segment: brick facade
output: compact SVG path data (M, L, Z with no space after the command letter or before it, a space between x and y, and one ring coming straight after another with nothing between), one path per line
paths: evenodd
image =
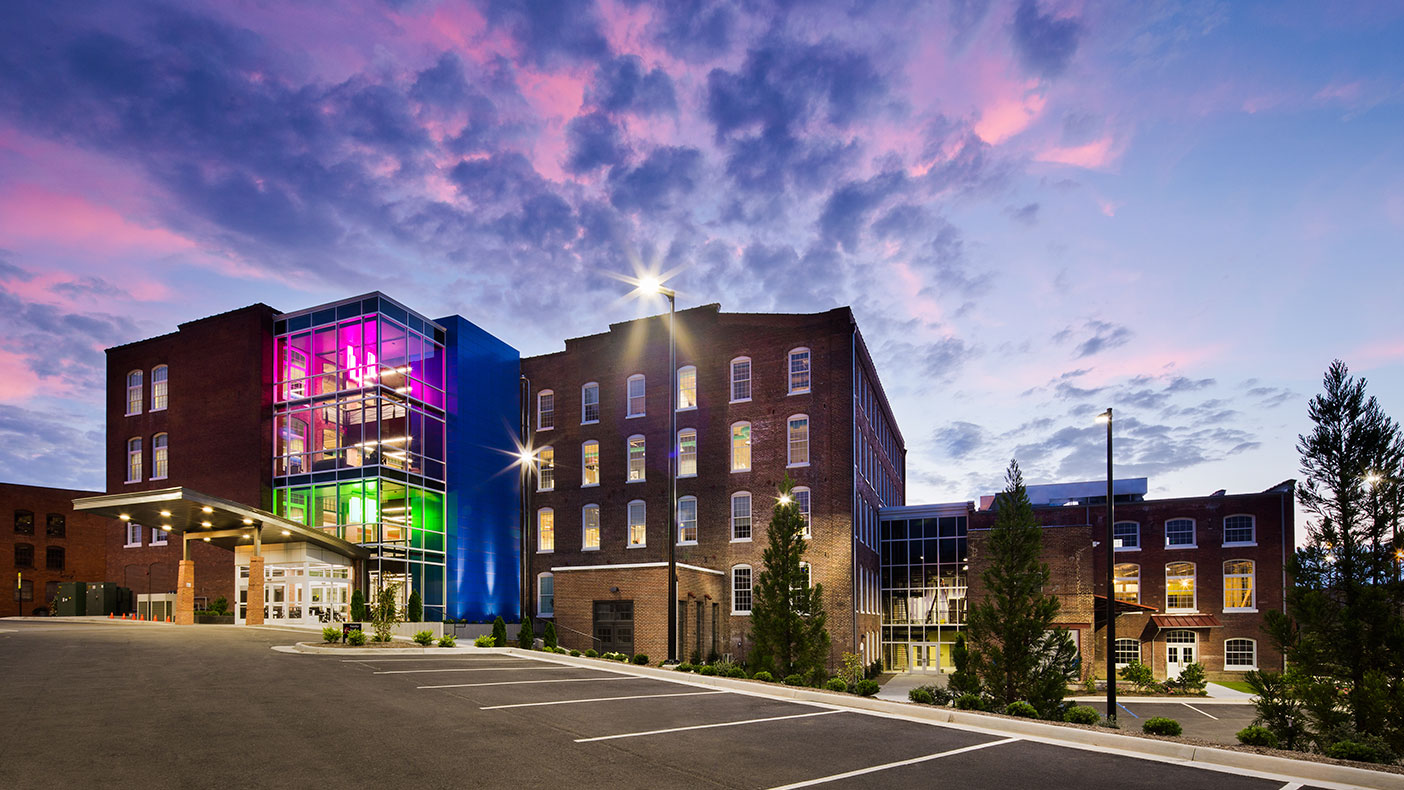
M31 615L37 610L47 613L48 605L60 582L99 582L113 579L107 575L107 536L110 520L72 511L72 499L93 495L97 492L0 483L0 556L0 571L8 588L0 597L0 616ZM50 569L50 547L62 550L62 562ZM22 575L25 600L16 602L17 573ZM58 521L50 522L52 515L62 519L61 529ZM28 548L17 552L17 545Z

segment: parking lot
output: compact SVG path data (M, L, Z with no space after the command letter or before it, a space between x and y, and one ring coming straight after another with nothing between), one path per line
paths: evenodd
M1188 701L1143 702L1131 701L1118 704L1118 723L1123 730L1139 731L1143 722L1151 717L1169 717L1180 723L1186 736L1218 743L1237 744L1236 733L1251 724L1256 716L1255 708L1247 702L1218 702L1196 699ZM1106 703L1102 702L1080 702L1105 714Z
M637 677L609 666L582 667L502 654L431 656L300 655L269 650L304 635L230 627L6 624L13 632L0 634L0 660L16 679L0 688L0 708L23 713L5 741L17 758L0 765L0 786L282 787L295 785L673 788L926 787L939 783L972 788L1076 785L1081 788L1284 788L1285 777L1261 778L1108 752L1078 749L1004 735L707 687L688 681Z

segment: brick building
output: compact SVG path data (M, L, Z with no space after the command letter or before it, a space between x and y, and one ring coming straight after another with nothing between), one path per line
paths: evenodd
M110 523L109 519L73 512L72 499L94 493L86 491L0 483L0 513L13 520L0 529L0 570L10 589L0 599L0 616L47 614L49 602L55 597L60 582L102 581L108 579L106 534Z
M711 305L677 312L676 434L669 411L671 383L667 315L614 324L607 333L567 340L564 351L522 360L522 373L528 384L531 440L539 465L529 488L527 565L532 609L537 617L554 618L562 645L667 656L667 565L670 534L669 453L677 453L677 481L678 657L716 653L744 657L748 647L750 594L766 543L766 528L782 480L788 475L812 536L806 555L814 582L822 584L834 662L846 651L874 660L879 643L877 509L904 501L905 447L850 309L808 315L732 314Z

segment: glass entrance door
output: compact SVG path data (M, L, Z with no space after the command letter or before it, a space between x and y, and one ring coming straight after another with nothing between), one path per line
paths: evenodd
M1193 631L1183 630L1169 631L1166 636L1167 656L1167 679L1172 680L1177 679L1184 667L1196 661L1197 638Z
M911 670L916 671L937 672L941 671L940 645L935 643L914 643L910 646L912 654L912 659L910 664Z

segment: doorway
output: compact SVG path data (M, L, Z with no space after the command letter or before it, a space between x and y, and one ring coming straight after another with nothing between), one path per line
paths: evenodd
M602 652L616 652L628 655L633 655L633 600L623 601L607 600L609 601L595 601L593 605L593 628L596 649Z
M1197 637L1193 631L1185 630L1168 631L1166 635L1167 665L1166 675L1168 680L1176 680L1186 666L1196 661L1197 645Z
M910 647L911 653L910 670L920 672L941 672L943 667L941 654L943 645L938 643L912 643Z

